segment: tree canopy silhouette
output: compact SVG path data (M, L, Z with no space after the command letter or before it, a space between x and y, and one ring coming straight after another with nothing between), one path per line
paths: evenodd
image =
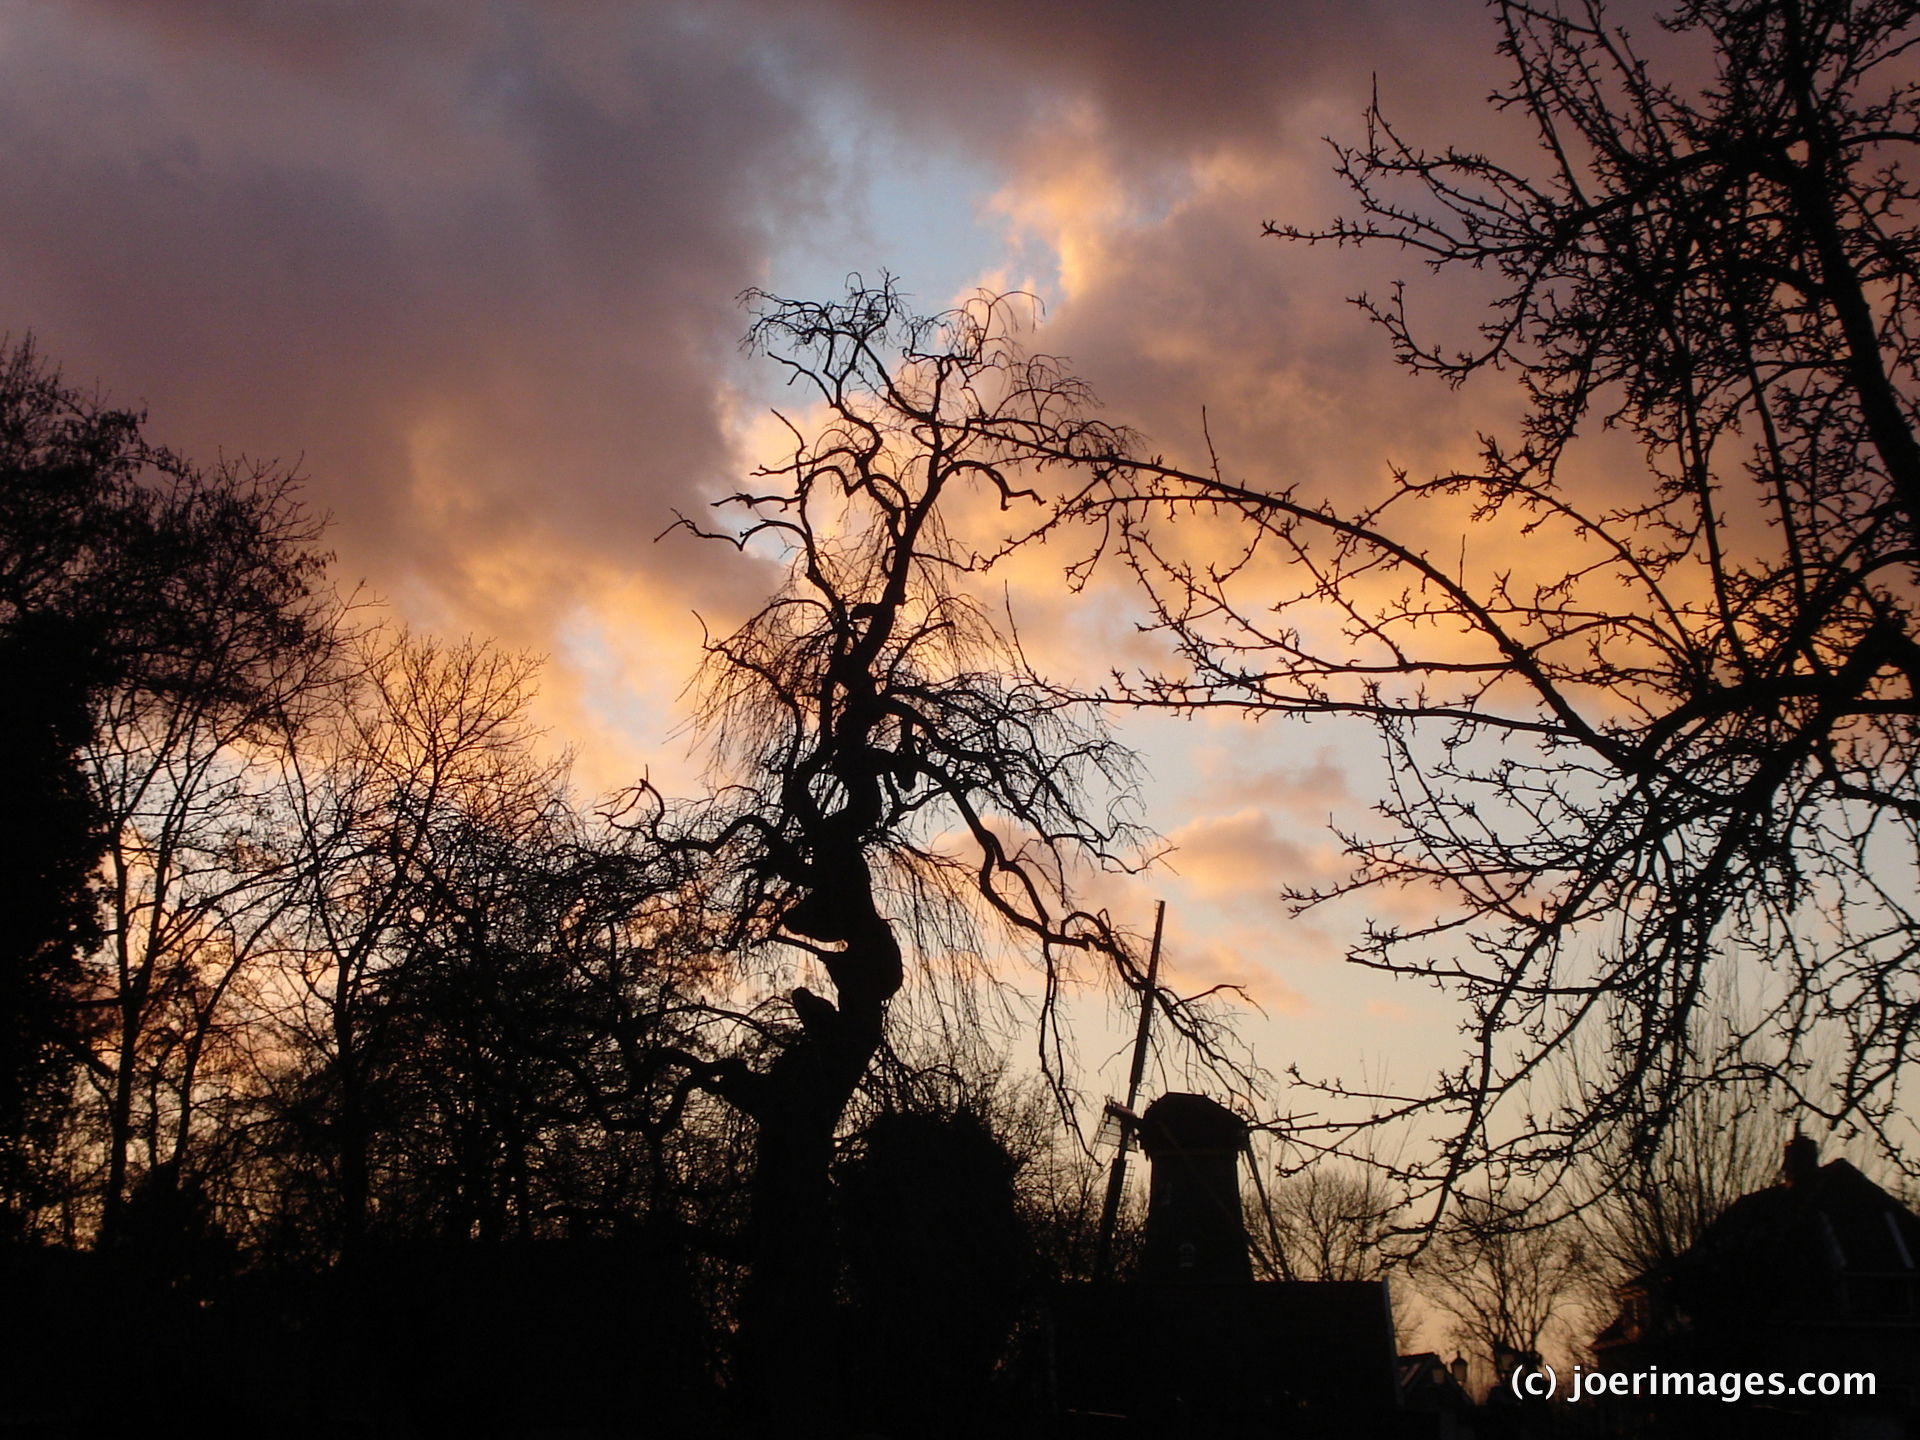
M1596 0L1548 7L1497 0L1500 45L1514 76L1493 102L1530 128L1543 162L1536 175L1469 151L1417 149L1374 104L1363 144L1336 148L1361 214L1322 230L1270 223L1268 233L1304 243L1399 247L1438 271L1477 270L1503 282L1478 335L1461 347L1430 338L1409 316L1402 289L1359 301L1409 368L1458 384L1493 371L1515 376L1526 411L1517 440L1486 438L1478 466L1426 479L1398 473L1380 499L1355 507L1115 447L1065 506L1143 579L1180 666L1118 682L1118 697L1148 706L1366 718L1392 762L1382 831L1348 836L1354 876L1299 903L1399 887L1432 904L1430 923L1373 923L1355 961L1439 984L1465 999L1471 1057L1427 1090L1367 1091L1358 1125L1405 1118L1451 1137L1425 1178L1445 1194L1476 1164L1563 1165L1623 1128L1650 1144L1701 1078L1767 1073L1794 1105L1889 1144L1920 1018L1920 792L1915 785L1920 666L1913 613L1920 479L1914 405L1920 350L1920 238L1909 154L1920 140L1920 93L1908 78L1916 6L1879 0L1724 0L1680 5L1663 27L1707 75L1697 85L1664 78ZM1753 1021L1707 1048L1693 1019L1722 995L1732 966L1745 979ZM1598 1038L1608 1064L1557 1095L1546 1079L1581 1037ZM1638 470L1618 443L1580 444L1610 430L1638 446ZM1064 436L1039 450L1069 460L1084 439ZM1218 549L1221 519L1238 524L1232 554Z
M318 531L293 500L288 479L264 469L197 469L141 437L142 416L108 407L64 384L27 341L0 352L0 702L0 1196L16 1217L47 1200L41 1163L67 1110L75 1067L97 1066L104 1011L84 962L112 929L100 868L122 817L98 781L96 739L120 719L213 708L259 715L284 698L268 673L290 655L325 651L324 603L311 588L326 560L312 548ZM119 1196L124 1170L109 1188Z

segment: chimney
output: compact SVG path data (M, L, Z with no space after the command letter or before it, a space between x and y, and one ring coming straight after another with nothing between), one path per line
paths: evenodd
M1251 1282L1252 1274L1238 1181L1238 1160L1247 1143L1248 1127L1239 1117L1209 1098L1197 1094L1169 1093L1156 1100L1141 1117L1140 1138L1151 1164L1148 1216L1140 1276L1143 1280L1181 1282Z
M1783 1185L1791 1188L1804 1183L1816 1174L1819 1168L1819 1155L1817 1143L1811 1138L1797 1131L1793 1138L1785 1144L1781 1176Z

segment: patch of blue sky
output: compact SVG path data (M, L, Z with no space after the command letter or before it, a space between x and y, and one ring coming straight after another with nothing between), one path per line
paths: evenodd
M893 274L920 309L944 309L1008 259L1005 218L991 213L988 203L1007 178L996 166L954 144L934 144L898 133L867 108L849 100L823 100L819 126L830 153L840 192L824 223L786 235L771 259L767 289L792 298L830 299L844 292L849 274L858 273L871 283L884 271Z
M854 99L819 100L818 124L831 161L828 202L782 229L767 261L762 288L781 298L828 303L845 295L853 275L869 286L890 274L914 311L925 314L943 311L1006 265L1011 255L1004 217L991 211L990 201L1007 179L997 167L959 146L903 135ZM741 378L743 388L766 403L779 399L783 377L773 366L748 366Z

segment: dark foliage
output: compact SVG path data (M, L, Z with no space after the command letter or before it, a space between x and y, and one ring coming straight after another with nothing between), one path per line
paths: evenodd
M994 1369L1006 1358L1017 1322L1035 1298L1041 1268L1015 1191L1016 1163L982 1117L964 1110L945 1114L896 1113L879 1116L859 1135L856 1153L838 1168L836 1189L853 1329L854 1385L872 1429L902 1436L959 1437L977 1433Z
M74 1003L82 978L80 959L102 935L92 886L102 851L102 814L76 759L90 731L89 679L82 670L91 647L73 636L74 626L55 617L18 617L0 638L0 833L0 1138L0 1186L11 1220L47 1198L48 1183L30 1157L47 1152L60 1128L85 1024Z
M144 696L159 704L257 705L268 697L262 669L267 655L323 645L311 588L325 561L310 548L318 532L291 501L288 481L264 471L201 472L144 442L139 414L111 409L66 386L27 341L0 354L0 717L0 1191L15 1224L52 1200L44 1159L68 1110L72 1079L100 1028L83 962L105 934L96 882L113 818L85 762L110 696Z

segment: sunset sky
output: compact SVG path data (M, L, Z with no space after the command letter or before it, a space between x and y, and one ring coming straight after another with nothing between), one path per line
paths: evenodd
M741 350L743 289L831 299L851 272L893 271L928 310L984 287L1031 289L1048 307L1036 344L1070 359L1120 419L1178 458L1198 454L1203 405L1225 467L1250 479L1354 496L1399 464L1420 473L1463 459L1512 400L1497 384L1460 393L1401 374L1346 296L1419 269L1404 257L1289 247L1259 234L1263 219L1325 223L1344 205L1323 136L1357 138L1370 84L1413 136L1525 153L1525 137L1483 103L1500 77L1490 16L1473 0L1106 0L545 0L11 0L0 4L0 313L13 336L31 331L73 382L150 411L153 435L200 460L243 454L299 467L313 505L332 514L340 569L424 629L492 637L550 655L540 716L556 742L576 747L583 787L609 789L647 768L673 788L698 783L678 722L701 631L740 619L776 580L770 565L659 532L738 481L766 445L777 375ZM1175 983L1245 982L1268 1014L1248 1025L1268 1066L1421 1079L1458 1044L1443 997L1350 972L1338 963L1357 910L1289 922L1275 892L1341 873L1327 818L1361 821L1377 778L1367 735L1338 728L1128 719L1122 727L1147 758L1149 820L1177 846L1173 867L1105 897L1144 926L1156 895L1169 900ZM1145 657L1123 587L1069 599L1053 563L1026 562L1008 577L1011 603L1038 664L1064 679ZM1472 297L1452 288L1417 292L1436 317L1470 325Z

